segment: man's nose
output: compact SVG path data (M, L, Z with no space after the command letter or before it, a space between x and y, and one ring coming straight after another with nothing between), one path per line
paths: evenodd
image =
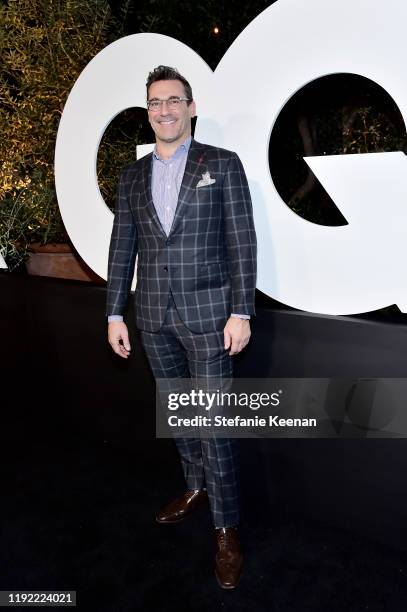
M168 104L166 100L162 100L164 101L161 101L161 115L167 115L169 111L168 106Z

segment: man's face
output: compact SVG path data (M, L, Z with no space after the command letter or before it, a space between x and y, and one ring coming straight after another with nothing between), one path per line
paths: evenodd
M169 143L182 143L191 133L191 118L195 116L196 109L194 101L188 105L186 101L182 101L176 111L169 110L166 103L162 103L159 111L148 111L149 121L158 141ZM186 97L183 84L177 80L163 80L154 82L149 88L148 97L149 101L155 98L167 100L170 96Z

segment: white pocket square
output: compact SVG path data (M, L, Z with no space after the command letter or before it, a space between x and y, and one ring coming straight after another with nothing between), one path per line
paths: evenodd
M196 188L200 188L201 187L210 185L216 182L216 179L211 178L209 171L202 174L202 179L197 182Z

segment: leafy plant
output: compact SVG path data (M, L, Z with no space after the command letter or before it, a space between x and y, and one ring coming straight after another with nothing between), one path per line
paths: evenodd
M57 204L54 182L54 149L59 120L67 97L77 77L89 61L109 42L108 33L113 20L106 0L10 0L0 8L0 50L3 61L0 71L0 119L2 135L0 142L0 249L9 266L14 267L26 257L29 243L64 242L68 239Z

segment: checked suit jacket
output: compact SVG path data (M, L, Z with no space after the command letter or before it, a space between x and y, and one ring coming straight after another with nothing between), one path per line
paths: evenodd
M256 281L256 260L257 248L250 193L241 161L235 153L200 143L192 139L172 225L168 237L162 227L153 202L151 189L152 153L125 167L119 180L114 221L109 250L106 315L123 314L127 304L137 254L137 282L135 294L136 325L141 330L155 332L159 330L165 317L170 288L180 317L186 326L195 334L222 330L231 313L255 315L254 300ZM208 172L213 182L202 181L203 175Z

